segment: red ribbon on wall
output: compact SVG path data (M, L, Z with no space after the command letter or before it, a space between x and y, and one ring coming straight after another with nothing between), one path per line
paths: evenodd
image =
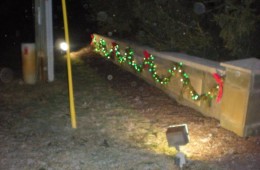
M113 51L114 49L117 44L116 42L112 42L112 43Z
M149 59L150 57L150 53L146 50L145 49L143 53L145 57L145 59Z
M146 50L143 51L143 53L146 61L147 60L149 59L151 54ZM145 69L149 68L149 64L145 64L144 67Z
M215 80L219 86L218 94L216 100L218 102L220 102L221 98L222 100L223 92L223 81L220 75L216 73L214 73L213 76Z
M91 36L91 40L90 45L95 45L93 44L94 42L93 43L94 39L94 35L93 34L89 35Z

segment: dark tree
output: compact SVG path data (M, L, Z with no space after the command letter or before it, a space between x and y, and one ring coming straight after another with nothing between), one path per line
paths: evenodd
M93 0L82 0L83 4L87 5L91 16L91 20L97 23L97 32L104 35L120 37L120 38L133 40L150 46L159 50L169 50L185 52L189 54L211 59L216 60L224 60L249 57L258 57L260 49L255 47L258 45L253 44L254 38L258 34L259 20L259 16L257 7L258 1L250 0L204 0L200 1L192 0L130 0L126 1L114 0L109 1Z

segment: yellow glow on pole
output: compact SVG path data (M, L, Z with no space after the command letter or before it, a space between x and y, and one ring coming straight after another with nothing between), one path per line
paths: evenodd
M65 36L65 40L68 45L68 48L66 53L67 57L67 65L68 77L69 95L70 106L71 120L72 128L77 128L76 121L76 117L75 108L74 99L73 88L72 75L71 62L70 55L69 38L68 23L67 19L66 2L65 0L62 0L62 6L63 14L64 24Z

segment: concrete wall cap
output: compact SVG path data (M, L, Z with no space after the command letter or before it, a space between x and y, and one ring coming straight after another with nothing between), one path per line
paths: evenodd
M234 69L238 71L243 71L249 73L256 74L260 74L260 60L256 58L247 58L249 59L245 59L230 61L221 63L220 65L225 67L228 68Z

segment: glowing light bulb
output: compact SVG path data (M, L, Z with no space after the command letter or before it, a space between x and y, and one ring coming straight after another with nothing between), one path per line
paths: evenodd
M65 42L61 42L60 45L60 49L64 51L67 51L68 49L68 44Z

